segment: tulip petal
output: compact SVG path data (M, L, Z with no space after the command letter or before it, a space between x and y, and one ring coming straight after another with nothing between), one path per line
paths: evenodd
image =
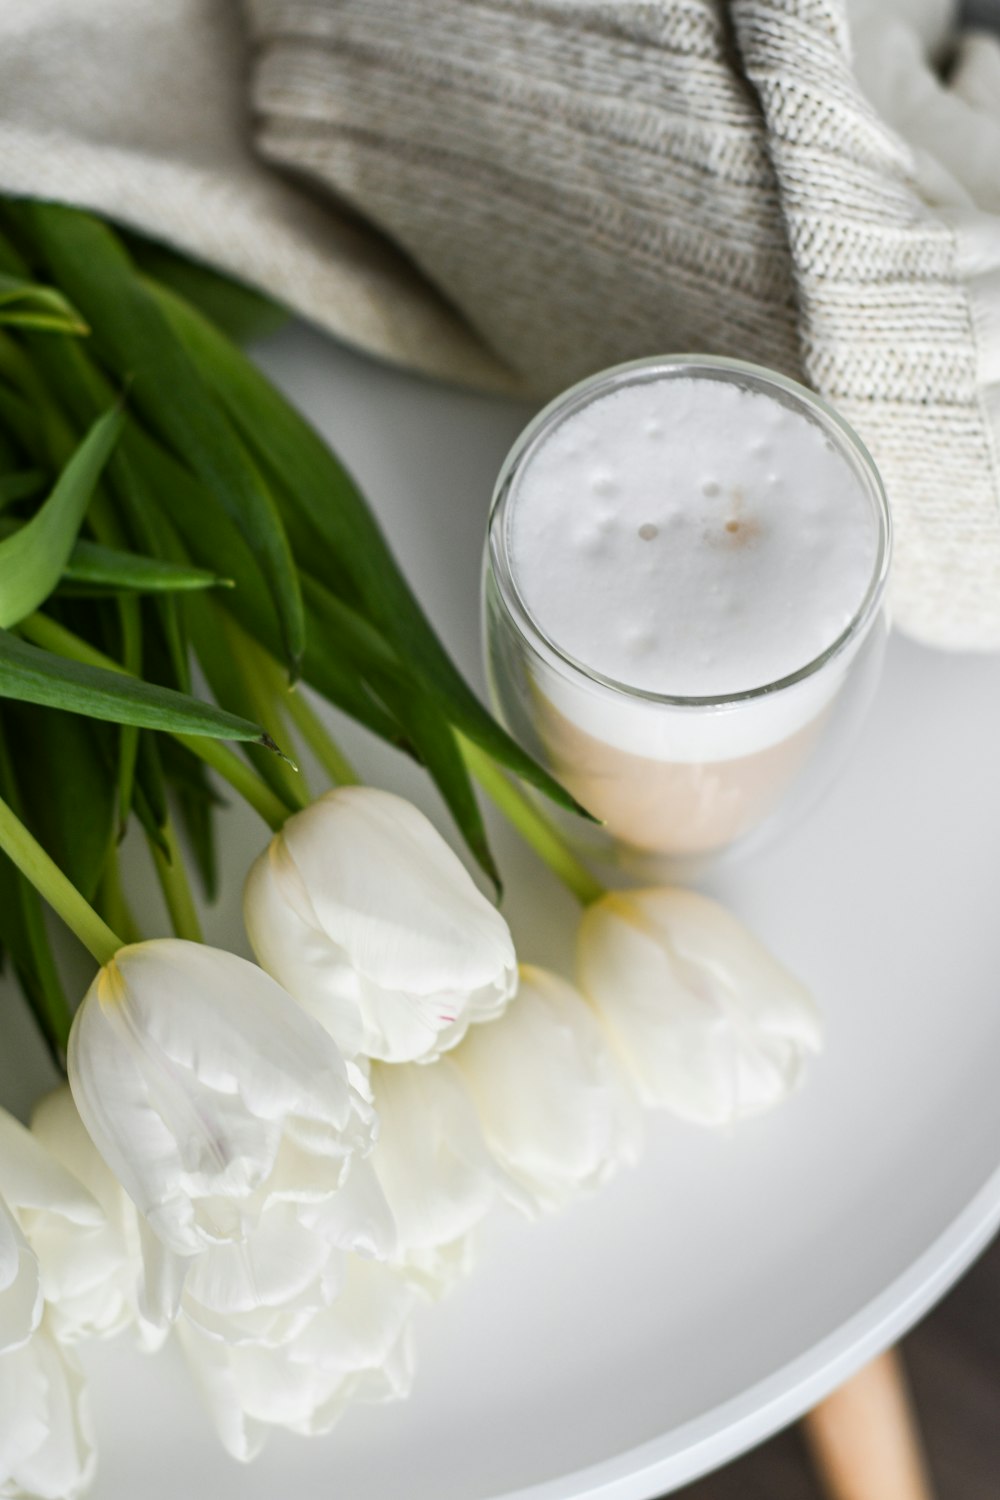
M91 1484L97 1463L89 1404L78 1365L42 1327L22 1348L0 1356L0 1494L25 1494L41 1500L75 1500Z
M504 1172L521 1186L520 1205L533 1214L556 1211L580 1195L600 1187L623 1163L634 1163L639 1154L640 1128L638 1114L601 1026L585 999L567 982L541 969L522 965L518 994L501 1019L473 1028L452 1056L472 1096L490 1150Z
M267 1436L267 1425L248 1416L240 1397L236 1376L231 1364L232 1352L226 1345L202 1333L188 1321L178 1325L178 1339L186 1361L214 1423L221 1442L228 1453L239 1461L248 1462L259 1455Z
M51 1211L80 1226L99 1227L104 1223L103 1211L80 1181L47 1151L28 1129L7 1112L0 1108L0 1196L19 1210L23 1209Z
M43 1370L30 1343L26 1342L15 1349L0 1353L0 1412L4 1413L0 1426L0 1494L11 1494L22 1466L46 1443L48 1433L48 1417L47 1384Z
M397 1232L394 1218L377 1175L370 1160L356 1160L352 1162L347 1180L337 1192L316 1205L304 1206L300 1211L300 1220L322 1235L329 1243L367 1259L387 1260L394 1256L397 1246Z
M139 1312L142 1319L156 1334L163 1336L177 1318L186 1279L195 1260L194 1256L183 1256L170 1249L155 1232L147 1220L140 1215L137 1219L139 1244L143 1271L139 1292Z
M38 1263L19 1226L4 1202L0 1198L0 1354L24 1345L38 1326L42 1316L43 1302Z
M463 865L422 813L402 798L370 787L339 787L288 820L249 873L244 900L245 924L257 958L330 1033L347 1055L363 1054L387 1061L429 1060L458 1043L471 1021L500 1015L516 985L515 955L506 922L474 885Z
M665 888L611 894L594 903L583 916L579 939L579 975L581 987L599 1012L629 1070L642 1101L701 1124L723 1124L770 1108L799 1083L806 1056L822 1048L822 1022L813 998L733 915L711 899L692 891Z
M122 1296L122 1276L126 1256L121 1237L83 1182L35 1132L29 1130L0 1110L0 1177L8 1202L33 1253L31 1278L49 1306L49 1325L63 1341L117 1332L132 1315ZM4 1342L5 1300L0 1296L0 1343Z
M153 1347L158 1339L153 1330L142 1325L139 1309L139 1296L143 1267L138 1214L84 1128L67 1084L61 1086L40 1100L32 1113L31 1134L79 1181L103 1211L103 1226L85 1233L52 1215L45 1216L46 1243L39 1251L45 1277L45 1287L57 1333L62 1340L112 1336L130 1323L136 1323L144 1346ZM43 1230L36 1216L32 1233L37 1237Z
M271 1425L308 1435L329 1431L351 1400L384 1401L409 1394L415 1366L409 1321L414 1305L414 1290L388 1268L347 1255L344 1284L332 1305L313 1316L296 1335L277 1346L235 1345L210 1337L184 1317L178 1327L182 1349L206 1400L223 1444L234 1456L246 1460L257 1455Z
M284 1193L319 1194L339 1185L348 1155L371 1144L372 1123L367 1105L349 1085L343 1061L327 1035L260 969L233 954L170 938L123 948L96 978L75 1020L69 1046L70 1082L80 1115L107 1163L165 1245L184 1256L212 1245L243 1240L269 1199L268 1185L279 1160L301 1164L297 1182L283 1170Z
M516 1185L505 1180L487 1148L475 1108L454 1063L447 1057L432 1064L372 1065L372 1082L381 1124L380 1137L371 1159L397 1225L398 1247L395 1262L433 1297L444 1293L456 1277L468 1270L472 1263L475 1232L497 1200L501 1184L508 1195L516 1193Z
M347 1258L344 1288L334 1303L314 1320L296 1341L292 1354L297 1363L344 1376L374 1376L391 1360L406 1332L417 1301L413 1287L394 1269L352 1256ZM412 1380L412 1348L408 1343L405 1358L397 1365L390 1384L394 1395L405 1394L399 1387L404 1365L408 1367Z
M283 1307L311 1287L329 1262L331 1245L318 1234L304 1228L294 1205L280 1203L268 1207L250 1239L244 1243L219 1245L195 1258L185 1288L188 1297L208 1306L219 1314L230 1317L259 1307Z

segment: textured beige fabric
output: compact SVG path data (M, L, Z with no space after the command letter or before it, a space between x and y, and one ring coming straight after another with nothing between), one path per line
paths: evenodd
M336 206L263 166L253 151L247 94L249 80L245 30L237 0L0 0L0 186L9 191L86 205L269 290L298 311L365 349L444 377L503 388L511 379L407 262L379 234Z
M1000 470L981 389L969 291L959 274L956 236L947 222L930 213L915 189L909 152L862 100L849 61L846 34L826 5L735 0L734 11L744 64L760 95L796 273L801 351L809 379L863 435L882 471L897 523L894 599L898 617L911 633L942 645L1000 645Z
M829 397L868 441L886 478L898 530L894 598L898 623L924 640L948 646L1000 647L1000 225L983 122L995 108L996 43L967 48L953 97L925 61L947 25L951 0L854 0L856 60L842 0L240 0L252 40L248 56L233 0L7 0L0 16L0 181L11 188L88 203L263 285L350 341L428 372L470 382L549 393L615 360L684 349L729 353L786 369ZM926 99L943 110L928 132Z
M672 0L661 4L544 0L246 0L257 45L254 90L260 148L271 161L304 169L381 227L442 287L488 346L536 389L548 393L616 360L667 350L697 349L757 359L805 379L835 404L868 442L884 475L898 527L893 602L899 623L922 639L950 646L1000 646L1000 481L979 372L968 289L960 276L953 228L930 211L916 187L910 150L871 110L854 76L845 8L834 0Z
M260 148L272 162L304 169L385 230L448 296L486 343L537 392L549 394L604 365L653 352L688 349L737 354L801 374L795 315L793 269L759 101L735 62L729 20L722 7L703 0L605 4L572 0L249 0L248 9L258 47L253 93Z

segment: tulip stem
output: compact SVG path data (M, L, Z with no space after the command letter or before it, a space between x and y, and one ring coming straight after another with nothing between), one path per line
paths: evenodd
M284 724L280 712L280 697L273 685L277 679L284 689L283 673L267 652L256 643L228 613L216 608L214 615L228 645L232 663L241 682L250 716L260 725L276 744L283 739ZM273 788L289 809L302 810L312 799L306 779L301 770L283 755L270 756Z
M274 831L280 829L289 816L289 809L246 762L221 741L207 736L176 734L174 738L215 771L247 802Z
M360 785L359 776L309 702L299 684L289 686L284 672L269 655L266 659L266 668L275 700L335 785Z
M101 915L122 938L124 943L129 944L141 941L142 935L129 906L122 887L120 864L116 847L111 847L107 853L100 881L98 903Z
M88 950L100 966L107 964L122 945L121 940L85 900L25 826L15 815L6 802L0 799L0 846L14 864Z
M556 828L522 789L506 777L491 758L479 747L457 732L460 750L467 767L487 795L517 831L583 905L589 905L605 894L605 889L571 850Z
M300 688L295 687L287 692L284 705L289 718L307 745L335 785L359 785L362 780L306 699Z
M22 877L18 884L19 905L29 953L34 962L37 986L25 985L25 995L57 1067L64 1072L67 1043L73 1018L54 958L45 925L45 915L36 890ZM15 815L19 817L22 811L8 745L0 732L0 782Z
M207 735L192 735L177 733L172 737L218 773L276 831L288 817L288 809L246 762L220 740ZM35 644L72 660L111 671L126 673L121 664L90 645L47 615L36 613L19 622L18 631Z
M203 932L191 890L173 822L168 816L161 830L162 838L167 850L150 837L149 842L156 871L175 935L180 938L199 943L204 941Z

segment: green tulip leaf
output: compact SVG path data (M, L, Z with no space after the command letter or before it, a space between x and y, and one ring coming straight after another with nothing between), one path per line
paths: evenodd
M394 649L436 694L449 719L496 760L561 805L588 817L571 796L506 733L474 695L446 653L399 568L373 514L348 473L312 427L270 383L255 365L196 311L166 289L151 283L151 290L176 329L206 382L213 387L289 509L299 509L308 526L308 538L322 550L311 552L311 566L332 581L348 567L358 599L368 617Z
M71 1018L71 1012L55 962L45 923L41 900L36 891L5 854L0 854L0 951L9 956L23 993L45 1039L57 1069L64 1070L64 1054ZM10 733L5 714L0 724L0 794L19 818L24 810L9 751Z
M132 804L140 823L151 840L169 860L170 848L164 832L168 817L165 782L156 740L149 734L141 734L139 740L135 780L132 790Z
M13 275L0 272L0 325L85 336L89 331L85 322L62 293L56 288L36 284Z
M48 461L48 450L44 425L28 399L0 380L0 429L16 439L19 445L26 453L32 464L45 465Z
M0 475L0 510L23 499L30 498L38 492L46 483L46 475L43 470L36 468L24 468Z
M131 233L122 233L123 238L132 257L139 269L169 288L197 309L233 341L243 345L274 333L289 321L289 312L263 293L241 282L219 273L202 263L178 254L165 246Z
M472 783L452 728L420 684L405 684L395 680L386 680L382 686L387 703L407 726L417 753L439 790L472 855L493 885L497 901L502 897L502 881L488 842L485 826Z
M272 491L155 297L139 277L125 249L111 228L92 216L64 206L34 202L19 205L16 217L46 260L50 271L92 324L97 353L120 379L130 379L130 400L152 430L162 436L189 469L215 493L246 540L264 576L280 620L285 653L294 673L305 650L305 620L295 563Z
M76 660L39 647L6 631L0 631L0 697L49 706L100 720L162 731L241 741L269 743L259 726L202 700L112 670Z
M165 592L182 592L232 586L232 582L208 570L110 547L81 538L76 544L62 575L61 584L115 591L146 594Z
M72 552L96 484L121 432L124 419L120 409L112 409L97 420L65 466L48 498L30 521L0 543L0 628L7 629L35 611L57 585Z
M23 703L9 703L4 706L3 723L28 824L40 842L88 902L93 900L114 834L116 783L113 760L116 731L77 716Z
M214 902L218 889L218 866L214 818L216 810L225 804L212 787L202 763L176 741L167 738L161 747L164 772L171 789L175 805L197 869L206 900Z

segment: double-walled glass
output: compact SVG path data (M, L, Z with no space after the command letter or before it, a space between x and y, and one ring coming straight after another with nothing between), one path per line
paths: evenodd
M602 825L598 828L575 818L571 830L583 847L642 873L684 873L725 851L757 844L778 813L797 814L831 780L856 732L877 684L887 630L884 596L891 549L891 527L886 497L873 461L851 427L811 392L776 373L740 361L680 355L633 362L596 375L556 399L525 429L502 466L491 509L485 564L484 605L488 680L495 710L514 736L549 768ZM875 542L868 586L848 627L819 655L780 679L721 696L691 697L644 691L608 677L564 652L539 626L524 602L512 562L509 531L521 479L554 429L597 399L634 382L679 380L726 381L780 403L815 424L842 456L871 508Z

